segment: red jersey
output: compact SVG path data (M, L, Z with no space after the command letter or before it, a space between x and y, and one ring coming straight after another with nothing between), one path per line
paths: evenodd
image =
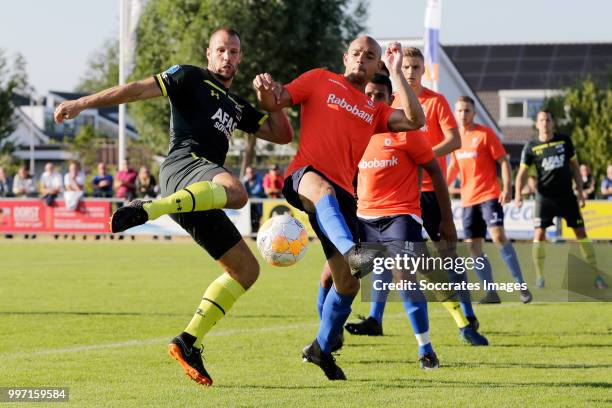
M407 214L421 216L420 199L420 193L418 187L418 166L434 159L434 153L424 134L418 132L377 134L373 136L359 164L358 188L358 214L368 216L381 216Z
M387 122L390 115L394 110L385 104L371 102L364 93L357 90L341 75L322 69L314 69L303 74L285 86L294 104L301 103L301 128L299 150L287 169L287 176L299 168L311 165L335 183L352 194L354 190L352 183L357 170L357 166L373 134L388 131Z
M472 206L500 196L500 189L496 169L496 161L501 157L506 155L506 151L498 138L490 128L479 124L475 124L461 135L462 147L452 153L452 164L459 167L461 182L461 202L463 207Z
M432 148L444 140L444 131L458 127L450 107L444 96L427 88L423 87L418 99L422 107L426 117L426 124L418 130L408 132L408 135L420 133L425 134ZM433 184L431 179L427 173L424 173L422 183L421 191L433 191ZM446 157L438 157L437 159L443 175L446 175ZM395 109L401 107L400 96L396 94L392 105Z

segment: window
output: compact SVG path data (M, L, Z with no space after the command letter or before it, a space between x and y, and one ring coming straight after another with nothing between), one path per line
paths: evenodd
M510 118L520 118L524 117L524 103L522 102L508 102L507 105L507 117Z
M559 95L562 91L552 90L499 90L500 106L500 115L499 126L533 126L535 116L543 104L546 98Z

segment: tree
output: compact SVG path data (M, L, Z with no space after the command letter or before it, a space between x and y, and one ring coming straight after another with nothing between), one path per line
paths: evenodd
M78 84L75 89L77 92L92 93L117 85L119 77L119 45L117 39L110 39L105 41L102 45L90 58L87 64L88 66L87 71Z
M80 128L78 133L73 137L64 137L63 143L67 148L68 151L78 158L82 168L95 168L97 160L97 151L98 141L104 137L96 132L93 126L89 125L85 125Z
M6 140L12 134L16 127L14 112L15 107L13 101L14 94L18 93L22 96L27 97L34 91L29 84L26 69L26 63L24 57L20 54L16 54L13 60L11 69L9 66L9 62L4 54L4 50L0 49L0 154L5 155L12 153L13 145Z
M209 37L213 30L222 26L231 26L240 31L244 56L237 76L232 86L233 91L255 103L255 95L251 83L255 75L262 72L270 72L276 80L284 82L311 68L325 67L338 72L342 66L342 53L348 42L364 29L367 6L366 0L227 0L222 2L213 0L156 0L148 3L140 20L136 53L136 64L132 79L143 78L162 71L177 63L205 66L205 52ZM168 144L169 108L168 102L159 98L134 104L130 111L142 137L155 152L164 153ZM254 140L248 140L247 145L251 147L250 156L255 145Z
M571 136L576 149L579 162L588 164L595 179L600 181L605 174L607 166L610 162L610 153L612 149L612 87L610 81L605 89L600 88L591 78L587 78L569 88L563 95L545 100L544 108L552 112L555 123L555 127L557 131Z

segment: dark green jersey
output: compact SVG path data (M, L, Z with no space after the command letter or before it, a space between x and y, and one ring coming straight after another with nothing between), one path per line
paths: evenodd
M573 195L572 182L572 171L570 167L570 160L575 157L575 150L572 141L568 136L560 135L554 135L552 139L544 143L538 139L530 141L524 146L521 157L521 166L530 166L535 163L537 171L537 190L540 195L546 197L557 197Z
M171 105L170 144L169 152L187 147L196 155L216 164L223 165L229 148L229 141L232 136L232 132L237 128L249 133L255 133L268 116L260 113L246 101L232 93L219 82L208 69L187 65L175 65L162 73L154 76L164 96L169 96Z

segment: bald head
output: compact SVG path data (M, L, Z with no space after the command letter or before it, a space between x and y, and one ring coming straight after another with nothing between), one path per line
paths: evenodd
M360 36L351 42L347 51L344 55L345 75L347 80L363 91L366 85L369 81L381 68L383 64L381 60L381 55L382 51L380 46L371 36Z
M372 49L373 53L374 51L377 56L380 60L382 53L382 49L378 42L373 38L369 36L365 35L357 38L351 42L349 46L349 50L352 48L359 46L365 46Z

